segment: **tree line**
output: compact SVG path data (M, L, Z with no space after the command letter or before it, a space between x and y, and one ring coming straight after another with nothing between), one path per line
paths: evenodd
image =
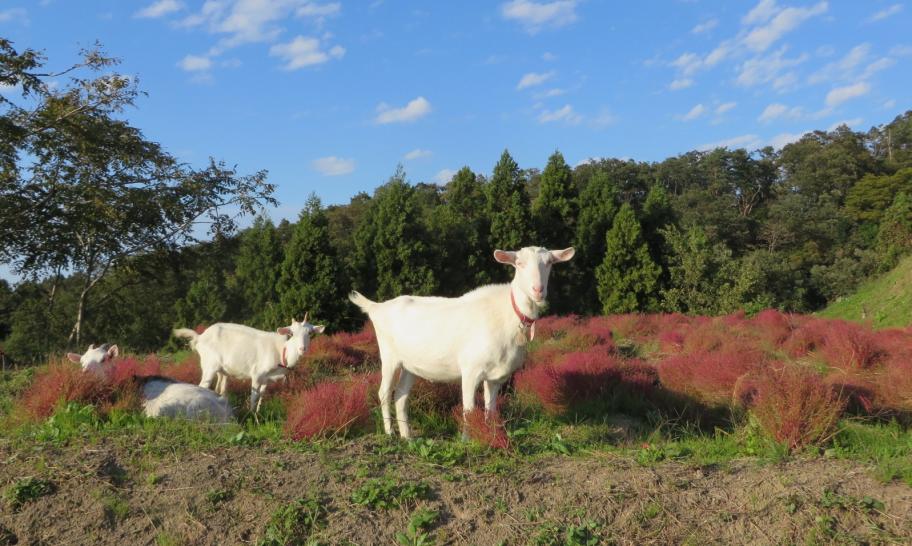
M912 244L912 110L864 133L845 127L809 133L781 149L692 151L656 163L604 158L571 167L556 150L542 170L520 167L505 149L488 175L462 167L446 185L411 182L401 166L371 194L359 193L348 204L325 206L312 194L295 222L273 222L261 213L248 229L237 230L237 216L274 203L265 171L245 176L215 160L206 169L190 169L116 115L136 97L135 82L106 83L112 76L76 79L66 91L47 89L39 69L43 60L0 40L0 82L34 94L31 108L1 101L0 126L6 144L0 150L0 256L27 279L13 287L0 281L0 342L10 357L24 363L79 342L111 340L137 351L153 351L168 343L170 328L231 320L270 330L307 311L334 331L358 328L364 319L344 297L352 287L380 301L403 294L456 296L484 283L507 282L511 271L493 261L493 249L514 249L533 244L550 248L577 247L575 260L552 272L549 312L587 314L633 312L723 313L772 307L807 313L852 290L864 277L891 268ZM113 61L94 49L79 68L97 70ZM209 226L207 238L195 238L200 221Z

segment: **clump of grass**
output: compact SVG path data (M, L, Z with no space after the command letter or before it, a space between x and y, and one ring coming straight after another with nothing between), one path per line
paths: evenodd
M311 535L325 525L327 515L326 500L317 495L310 495L278 508L272 514L261 539L257 541L257 546L280 546L304 544Z
M5 490L3 495L9 506L15 510L27 503L44 496L50 495L56 492L57 488L53 482L34 477L26 477L17 480Z
M388 509L407 505L421 499L429 498L431 491L430 486L423 481L402 483L398 480L389 476L368 480L352 492L351 501L356 504L367 506L372 509Z

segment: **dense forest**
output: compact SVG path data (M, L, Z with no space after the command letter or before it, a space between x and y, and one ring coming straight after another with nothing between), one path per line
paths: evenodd
M334 331L358 328L365 319L345 298L352 287L380 301L402 294L457 296L480 284L507 281L511 272L492 259L493 250L535 245L558 248L574 245L578 253L569 266L553 270L550 312L588 314L650 311L713 314L771 308L808 313L849 292L865 277L890 268L912 245L912 110L863 133L845 127L809 133L781 149L692 151L654 163L605 158L571 167L557 150L542 169L520 167L505 149L487 174L463 168L445 186L411 181L401 166L371 194L359 193L348 204L327 206L311 195L295 222L274 223L261 212L247 229L238 229L238 217L275 203L266 172L243 176L217 160L199 171L183 165L119 116L139 92L132 80L104 74L114 62L97 49L85 52L85 62L69 70L95 72L63 89L49 88L40 55L0 39L0 84L21 89L23 101L0 99L0 258L26 279L13 286L0 280L0 342L8 358L26 364L73 345L110 340L134 351L154 351L169 343L170 328L231 320L270 330L305 312ZM194 236L202 219L210 228L204 241Z

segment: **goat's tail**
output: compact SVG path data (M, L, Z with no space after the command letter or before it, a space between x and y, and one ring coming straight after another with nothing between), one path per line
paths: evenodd
M191 329L185 328L181 328L173 330L173 335L178 338L183 338L188 340L189 347L193 350L195 350L199 336L197 332Z
M371 308L378 303L369 299L360 293L356 291L352 291L349 295L349 300L361 309L365 313L369 313Z

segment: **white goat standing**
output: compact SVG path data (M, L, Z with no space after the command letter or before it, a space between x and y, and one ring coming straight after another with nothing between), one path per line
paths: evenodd
M233 419L232 412L227 402L211 391L191 384L178 382L169 378L157 376L136 377L143 388L143 404L144 412L147 417L183 417L191 419L208 419L219 422L226 422ZM104 344L96 348L91 344L83 355L68 353L67 358L82 365L83 371L103 376L108 372L105 365L119 355L119 348L115 345Z
M288 370L294 367L300 358L308 350L311 334L323 333L325 326L308 324L306 314L302 323L291 319L291 326L278 328L276 333L262 331L243 325L228 323L216 323L209 327L201 334L187 328L177 329L173 332L176 337L188 339L190 347L199 353L202 376L199 387L210 388L213 380L217 378L216 390L224 398L227 385L227 376L251 380L250 410L257 413L266 387L271 383L284 377Z
M449 382L461 381L464 413L475 408L475 393L480 382L484 385L485 410L489 415L495 411L496 399L500 387L523 362L525 345L534 335L534 324L546 299L548 279L552 264L570 260L576 251L572 248L552 251L539 247L526 247L516 252L496 250L494 256L497 262L513 265L516 269L513 281L508 284L483 286L457 298L402 296L380 303L372 301L355 291L350 294L349 299L367 313L375 329L381 359L382 375L379 395L386 434L392 434L390 396L396 371L401 369L395 393L396 412L400 435L404 438L411 438L406 402L416 376L432 381Z

